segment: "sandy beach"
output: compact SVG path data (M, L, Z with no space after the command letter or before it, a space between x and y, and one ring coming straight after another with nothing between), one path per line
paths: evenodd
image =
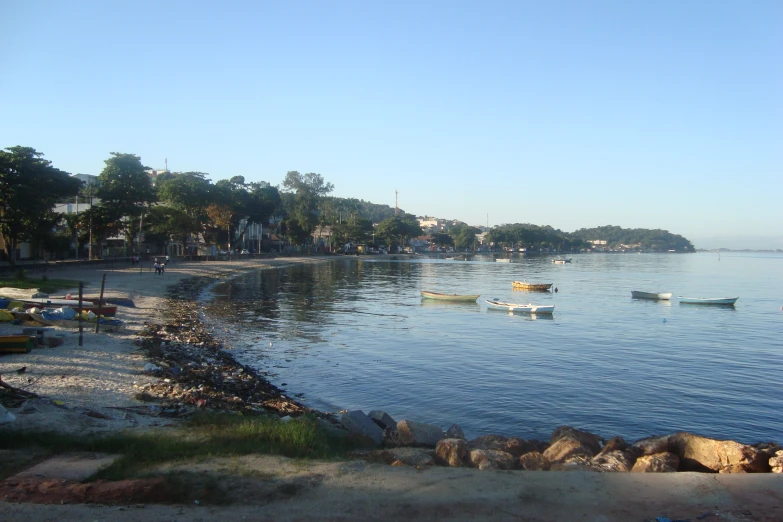
M234 496L229 506L143 504L106 506L90 505L46 505L0 501L0 517L4 520L314 520L550 520L653 521L659 516L674 520L736 521L783 520L783 474L725 475L698 473L628 473L481 471L475 469L396 467L362 461L320 462L297 462L282 457L253 455L233 459L221 458L198 463L172 464L171 469L184 466L229 484ZM173 262L163 275L129 266L120 270L99 267L66 269L50 277L83 281L86 296L97 297L104 273L106 277L105 299L131 299L135 306L119 306L117 316L124 326L93 333L94 325L84 330L82 347L77 330L58 328L45 334L62 336L64 343L54 348L40 347L28 353L0 356L0 374L6 384L39 395L13 410L17 419L1 429L57 429L78 433L100 433L114 430L164 427L177 421L141 413L150 405L134 398L140 389L160 379L143 370L148 361L140 348L139 333L147 322L163 321L167 313L167 290L187 278L205 276L221 282L249 270L278 267L286 264L327 262L325 256L212 262ZM18 333L20 326L0 322L0 334ZM33 291L16 292L0 288L0 295L26 297ZM58 293L77 295L75 288Z
M18 415L13 429L43 428L56 427L77 433L106 431L160 424L160 419L145 415L135 415L119 408L146 407L146 403L134 399L134 395L146 384L157 382L157 378L144 372L147 361L139 349L138 333L146 322L161 322L167 318L166 291L189 277L206 277L219 281L227 280L243 272L295 263L314 263L326 261L321 257L273 259L243 259L232 261L191 262L177 261L170 264L162 275L157 275L147 267L142 270L129 265L123 269L100 267L76 267L59 270L49 276L84 282L84 296L97 298L100 293L102 278L106 275L104 299L130 299L135 306L119 306L116 317L124 323L120 328L102 326L102 332L94 333L94 323L85 323L80 347L78 329L57 327L45 334L63 337L63 344L54 348L40 347L27 354L11 354L0 357L0 375L6 384L41 396L41 401L28 401L26 414ZM0 288L0 296L28 298L36 291ZM0 322L0 336L21 332L22 326ZM75 298L78 294L78 287L61 291L50 297L62 297L69 293ZM16 372L24 367L24 373Z

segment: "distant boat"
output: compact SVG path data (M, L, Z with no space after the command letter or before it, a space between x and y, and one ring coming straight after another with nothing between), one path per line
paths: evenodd
M551 261L555 264L561 264L570 263L572 262L572 258L567 258L559 257L554 259Z
M733 306L739 297L710 298L697 298L678 296L680 303L687 304L721 305L729 305Z
M421 291L422 298L442 301L457 302L475 302L479 298L480 294L474 295L448 294L426 291Z
M496 258L495 261L497 262L506 263L510 263L513 261L509 258Z
M637 299L665 300L670 300L672 296L672 293L653 293L638 291L631 291L632 298Z
M526 281L512 281L512 287L519 290L538 291L547 291L551 289L552 283L529 283Z
M554 305L545 305L523 304L509 303L493 300L486 300L489 309L500 310L511 312L545 314L552 314L554 310Z

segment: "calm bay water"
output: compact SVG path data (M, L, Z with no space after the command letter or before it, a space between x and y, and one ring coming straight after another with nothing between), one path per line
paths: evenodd
M270 380L316 409L383 409L399 420L404 418L443 425L458 423L469 437L492 433L529 438L547 438L554 428L565 423L608 437L618 435L630 439L682 430L750 443L765 440L783 441L783 255L743 253L723 254L575 254L572 264L554 265L547 256L516 256L513 263L491 263L489 255L460 260L387 261L364 257L262 270L217 286L214 300L205 304L205 317L242 362L268 373ZM521 303L556 304L552 319L487 310L483 300L489 298ZM478 304L441 303L421 300L419 290L482 295ZM678 304L677 295L696 297L741 296L734 308ZM513 291L510 281L553 282L558 293ZM671 302L631 300L630 290L675 293Z

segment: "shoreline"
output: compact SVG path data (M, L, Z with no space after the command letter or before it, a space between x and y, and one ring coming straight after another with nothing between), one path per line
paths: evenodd
M64 344L55 348L40 347L27 354L13 354L0 357L0 375L6 384L40 395L42 400L52 401L62 408L95 416L106 422L75 423L76 428L99 431L161 425L159 421L143 422L138 417L128 420L128 414L135 407L139 414L149 416L150 407L157 416L175 417L189 413L188 407L298 416L310 412L339 426L340 420L335 414L303 404L270 382L264 375L264 370L243 364L231 354L229 341L216 334L201 321L199 307L214 286L249 272L298 264L321 263L352 256L310 255L237 259L230 261L174 261L161 276L129 265L122 269L112 266L72 267L58 274L58 278L84 282L84 296L98 298L102 277L106 275L105 300L132 300L134 307L118 306L117 317L125 323L121 328L103 327L98 335L92 332L95 323L85 323L84 346L77 346L78 332L57 326L51 334L64 337ZM187 368L199 365L221 366L222 375L192 372ZM0 296L14 297L31 296L36 290L13 291L0 287ZM210 386L212 392L209 397L201 397L186 388L199 385ZM0 322L0 335L19 332L22 327ZM23 430L36 415L24 415L11 428ZM399 260L409 256L385 255L372 258ZM119 418L106 409L121 409L126 413ZM57 294L75 294L79 289L65 289ZM21 375L15 372L23 365L26 369ZM770 442L760 440L747 445L756 445ZM251 388L259 388L259 394L253 395ZM41 427L39 422L33 422L30 427ZM161 403L157 409L151 406L156 401ZM41 408L51 415L51 408ZM172 369L173 359L179 363ZM189 335L180 334L183 328Z

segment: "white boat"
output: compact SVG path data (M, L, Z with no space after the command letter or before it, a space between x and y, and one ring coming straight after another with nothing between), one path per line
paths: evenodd
M667 300L670 300L672 296L672 293L653 293L638 291L631 291L632 298L637 299Z
M429 291L423 291L422 289L421 294L422 298L442 301L457 302L474 302L478 299L480 294L473 295L457 294L447 294Z
M501 310L509 312L544 314L552 314L554 310L554 305L545 305L523 304L509 303L493 300L486 300L488 309Z
M697 298L678 296L679 302L686 304L694 304L717 305L731 305L733 306L739 297L708 298Z
M495 261L498 262L506 263L510 263L513 261L509 258L496 258Z
M554 259L551 261L555 264L563 264L570 263L572 262L572 258L567 258L559 257Z

